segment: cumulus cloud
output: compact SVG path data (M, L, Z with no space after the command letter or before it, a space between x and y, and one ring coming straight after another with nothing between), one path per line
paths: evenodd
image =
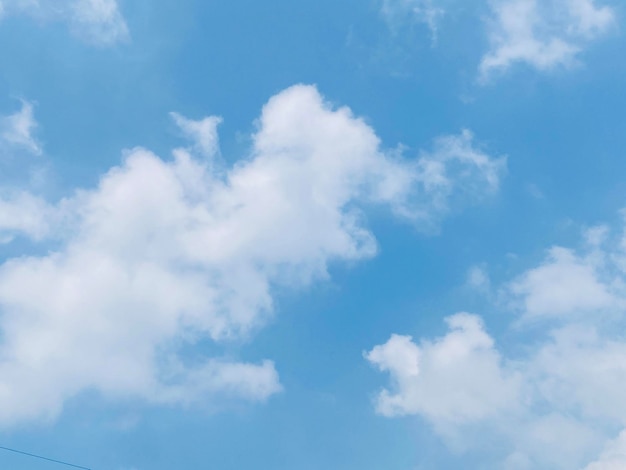
M34 136L34 132L37 127L37 123L34 117L33 104L23 100L20 111L10 115L4 116L0 116L0 146L5 147L3 151L7 152L7 147L12 148L20 148L39 156L42 152L41 145Z
M99 45L106 46L129 39L129 31L126 23L119 9L118 0L4 0L0 5L0 15L22 14L43 20L63 21L67 23L75 34L88 42Z
M176 149L168 161L140 147L126 152L123 163L107 171L95 188L78 190L56 204L27 195L0 200L0 232L52 243L49 253L17 256L0 264L0 425L56 417L65 401L88 389L110 398L136 398L152 403L202 403L224 395L262 402L282 388L272 361L245 363L226 357L195 358L181 353L181 347L207 338L217 343L248 338L273 312L272 288L279 286L300 288L328 276L330 264L371 258L378 251L374 235L365 227L362 209L373 204L387 206L417 226L429 225L456 204L455 195L480 197L496 190L504 163L474 148L469 132L439 139L432 150L412 160L382 150L376 132L346 107L336 108L325 102L313 86L294 86L271 98L263 109L249 155L230 168L214 168L219 117L193 121L176 114L172 117L192 140L190 147Z
M503 295L511 296L523 317L531 316L540 330L528 343L528 335L518 342L513 334L507 335L507 345L498 346L478 316L461 313L447 319L449 331L443 336L434 340L413 341L411 337L394 335L387 343L375 347L365 356L373 365L390 376L390 385L376 396L376 410L384 416L416 415L424 418L451 447L459 451L486 450L490 442L497 443L498 452L490 451L493 468L522 469L615 469L624 467L624 433L616 437L620 429L626 428L626 406L622 393L626 386L626 341L621 333L626 323L624 309L626 272L624 268L625 236L611 236L606 226L598 226L585 231L584 241L579 249L552 248L545 261L523 273L503 288Z
M618 298L610 292L614 289L610 284L606 284L600 279L602 267L593 257L584 257L578 256L571 250L561 247L553 247L549 251L547 260L539 266L530 270L512 282L509 286L510 291L521 301L524 312L529 316L557 316L570 315L577 312L599 311L613 307L619 303Z
M497 443L498 451L490 457L493 468L564 469L579 468L600 450L603 440L610 437L610 429L623 423L626 418L622 409L616 411L626 379L622 365L626 359L626 344L608 344L582 328L558 331L535 353L523 358L505 358L498 350L493 339L485 330L479 317L463 313L448 317L449 333L435 340L423 340L418 344L405 337L393 336L389 341L366 354L366 359L382 370L390 373L391 388L382 390L376 397L376 410L384 416L419 415L432 425L434 430L457 452L485 451L491 443ZM401 360L412 353L413 363ZM599 371L597 364L606 364Z
M431 420L441 429L447 429L451 426L481 420L500 413L516 404L519 386L515 373L506 374L500 366L501 358L494 348L494 341L484 330L481 320L473 315L461 313L445 319L450 331L446 336L432 342L427 341L418 346L413 342L411 337L393 335L389 341L366 354L366 358L382 371L389 372L394 388L393 392L386 389L381 392L376 400L378 412L386 416L420 414Z
M480 72L483 79L490 77L494 72L506 70L515 63L524 63L536 69L543 71L574 64L579 54L588 43L606 33L615 21L615 12L609 7L596 0L490 0L491 16L488 22L488 32L491 45L491 49L483 58L480 65Z

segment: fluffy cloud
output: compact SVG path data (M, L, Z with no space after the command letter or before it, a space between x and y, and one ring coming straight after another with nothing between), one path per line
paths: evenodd
M415 415L423 417L454 448L461 451L486 450L488 442L496 442L502 453L492 456L494 468L527 469L611 469L624 467L624 434L615 437L619 430L626 428L626 408L622 393L626 386L626 342L621 332L626 322L623 312L626 281L624 266L624 236L610 238L606 227L597 227L586 231L585 241L580 249L551 248L546 260L505 286L501 292L513 298L513 305L520 306L523 318L530 319L541 329L529 344L524 341L513 343L509 334L506 355L486 331L479 317L463 313L447 318L449 330L442 338L415 342L409 337L393 335L387 343L376 347L365 356L375 367L390 374L391 386L378 393L375 409L384 416Z
M4 0L0 5L0 15L23 14L46 20L59 20L67 22L74 33L88 42L99 45L111 45L118 42L128 40L129 36L128 28L119 8L117 0Z
M487 25L492 49L483 57L480 67L481 76L484 80L497 70L505 70L515 63L524 63L540 70L548 70L556 67L572 65L585 44L606 32L614 22L615 14L610 7L601 5L595 0L490 0L492 16Z
M613 287L604 283L600 279L602 266L598 266L593 257L582 257L578 256L570 250L562 247L554 247L549 250L548 259L541 265L528 271L510 284L509 289L521 301L523 309L527 316L533 317L540 316L557 316L570 315L577 312L601 311L617 305L620 301L611 293Z
M42 154L41 146L34 136L34 132L37 126L33 111L33 104L27 101L22 101L22 105L21 110L13 114L6 116L0 116L0 149L5 152L8 151L7 147L12 148L20 148L36 155Z
M425 340L418 345L406 337L394 336L386 343L366 354L368 361L391 375L391 389L383 389L376 398L376 411L385 416L418 415L427 420L452 448L459 452L488 449L491 443L497 443L498 450L492 457L493 468L564 469L579 468L601 449L603 439L610 438L612 428L626 424L621 394L626 382L623 365L626 360L626 344L606 341L580 327L556 331L535 353L523 358L506 358L496 349L494 339L485 332L479 316L458 314L447 319L450 330L446 335L433 341Z
M483 419L502 412L515 404L519 386L515 374L504 374L500 364L501 358L494 348L493 340L484 330L480 318L462 312L445 320L450 330L446 336L432 342L425 342L419 346L412 342L412 337L394 335L386 344L376 347L365 356L382 371L390 372L395 391L383 390L377 398L377 411L383 415L388 416L419 414L431 420L441 429Z
M396 152L383 153L374 130L344 107L336 109L324 101L314 87L295 86L273 97L263 109L249 156L227 169L216 155L218 117L194 121L174 115L183 132L193 139L192 146L175 150L173 160L164 160L141 147L127 152L122 164L105 173L96 188L80 190L55 204L27 194L0 201L0 232L53 242L47 255L19 255L0 264L0 330L0 423L5 425L56 416L66 400L86 390L94 390L109 398L137 398L153 403L198 403L224 395L262 401L281 389L273 362L241 363L232 358L189 358L180 348L206 338L218 342L246 338L266 321L273 311L272 288L278 286L298 288L327 277L329 264L370 258L378 251L375 238L364 225L362 208L374 204L387 206L419 227L433 225L461 196L478 198L497 189L505 161L491 158L473 146L470 132L438 139L432 151L412 160L400 158Z

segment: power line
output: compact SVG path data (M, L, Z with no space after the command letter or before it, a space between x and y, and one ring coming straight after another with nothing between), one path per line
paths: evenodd
M38 455L22 451L6 447L0 446L0 450L3 450L23 455L43 460L67 466L84 470L91 470L90 468L72 464L67 462L62 461L53 459Z

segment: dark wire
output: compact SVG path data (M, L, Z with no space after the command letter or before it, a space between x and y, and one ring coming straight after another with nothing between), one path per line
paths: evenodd
M3 450L39 459L67 466L85 470L92 470L86 467L76 465L66 462L45 457L38 455L9 448L1 446L0 445L0 449Z

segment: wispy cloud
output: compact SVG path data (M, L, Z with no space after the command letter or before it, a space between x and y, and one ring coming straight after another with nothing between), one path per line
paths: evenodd
M28 15L39 19L53 21L63 21L67 23L74 34L86 41L95 45L106 46L128 40L130 36L126 22L120 11L119 6L116 0L1 0L0 5L0 15L8 16L16 14Z
M491 48L481 61L480 68L481 79L486 80L499 71L504 71L516 63L522 63L543 71L559 67L569 67L576 63L578 56L587 44L608 31L615 21L615 12L608 6L601 6L597 0L490 0L491 16L487 23L487 27Z
M407 22L421 22L428 26L432 35L433 41L436 41L441 18L445 15L445 10L440 6L436 0L382 0L381 13L393 31L395 31Z
M212 116L199 120L195 120L189 119L176 112L169 113L184 135L194 143L197 151L208 157L216 155L219 150L219 138L217 128L222 121L221 117Z
M540 71L547 71L559 68L568 68L580 63L579 57L591 43L606 34L616 23L616 11L601 0L485 0L488 11L486 18L482 19L490 46L479 63L479 81L485 83L517 64L524 64ZM441 20L447 13L458 11L464 2L437 0L382 0L380 11L394 34L404 34L407 25L422 23L428 26L435 41L440 31Z
M33 108L33 103L23 100L21 110L13 114L5 116L0 116L0 142L9 147L17 147L39 156L42 152L41 145L33 135L37 127L37 123L34 117Z

